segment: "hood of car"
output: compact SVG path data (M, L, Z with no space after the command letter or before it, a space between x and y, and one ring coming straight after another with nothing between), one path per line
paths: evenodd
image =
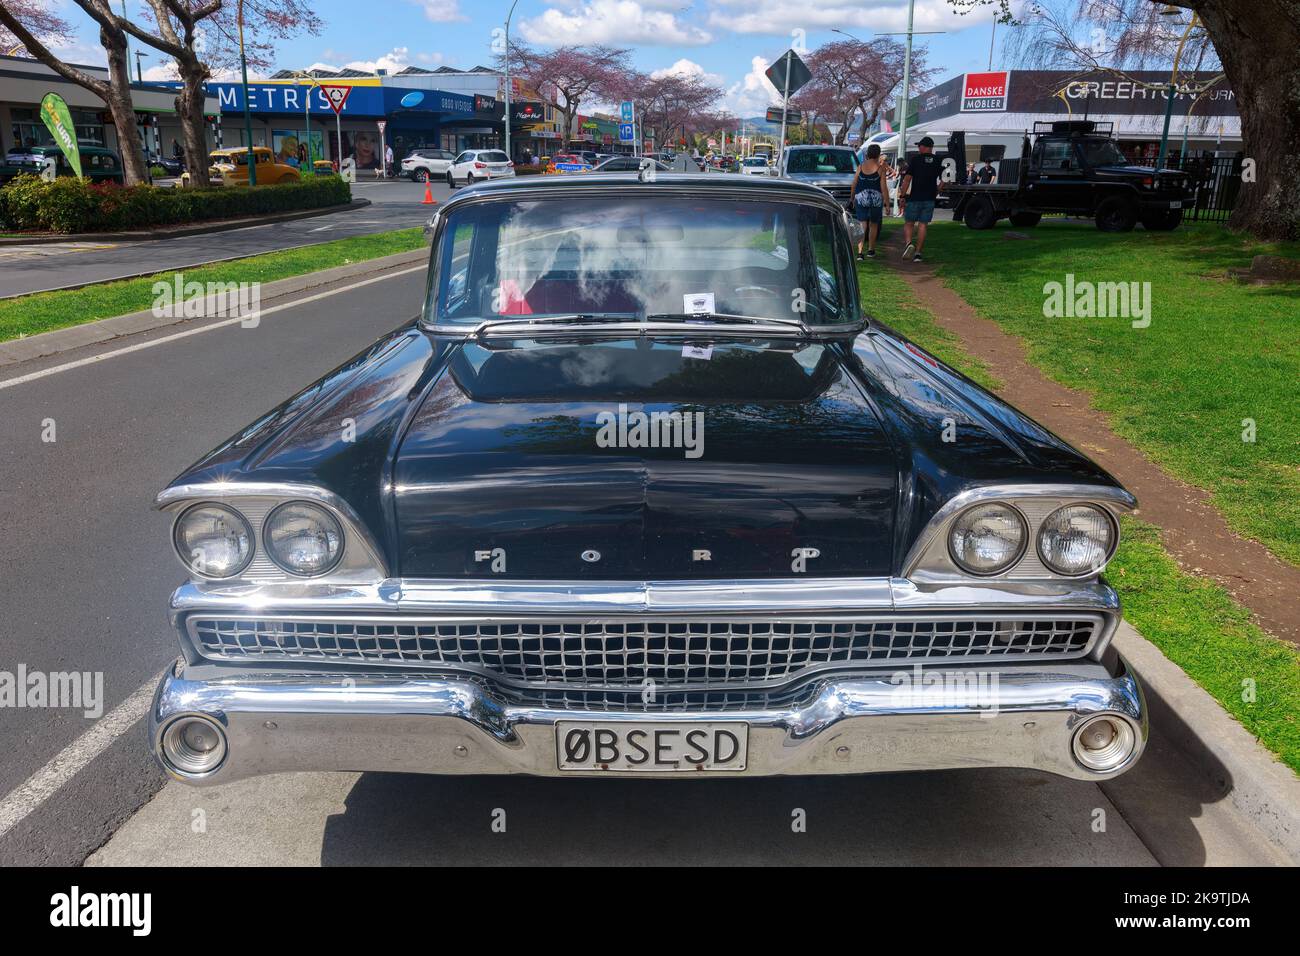
M398 571L406 577L500 577L527 579L658 579L889 574L897 487L897 466L884 430L834 344L725 339L696 345L673 341L589 339L585 341L529 340L494 345L466 343L455 350L410 423L392 468Z

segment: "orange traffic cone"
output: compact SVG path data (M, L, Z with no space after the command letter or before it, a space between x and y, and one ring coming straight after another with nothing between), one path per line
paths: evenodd
M431 186L431 181L426 178L426 190L425 195L422 201L422 204L436 204L436 200L432 197Z

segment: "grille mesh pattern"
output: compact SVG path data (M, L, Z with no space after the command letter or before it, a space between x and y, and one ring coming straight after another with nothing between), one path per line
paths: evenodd
M664 687L733 687L781 684L810 669L937 660L960 662L992 659L1077 657L1087 649L1097 624L1091 619L818 621L564 621L493 623L429 621L355 620L216 619L191 618L190 632L200 653L209 658L272 661L316 661L408 666L468 668L524 685L566 688L629 688L651 680Z

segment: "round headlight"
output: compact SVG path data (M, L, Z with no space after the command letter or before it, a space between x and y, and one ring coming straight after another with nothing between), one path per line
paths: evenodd
M252 558L254 549L252 529L242 515L230 507L213 503L194 505L183 513L176 522L173 531L174 545L183 564L194 573L208 578L226 578L236 575L246 567Z
M1024 553L1028 536L1025 521L1017 510L1005 504L991 503L969 508L954 521L949 537L950 554L957 565L967 572L978 575L996 574L1014 565Z
M263 543L272 561L283 570L296 575L309 576L321 575L333 569L341 558L343 550L343 531L338 521L325 509L307 502L289 502L278 507L269 514L263 527Z
M1043 563L1051 570L1066 576L1076 576L1097 572L1107 563L1115 546L1115 526L1109 515L1101 509L1090 505L1068 505L1056 510L1043 521L1038 536L1038 550Z

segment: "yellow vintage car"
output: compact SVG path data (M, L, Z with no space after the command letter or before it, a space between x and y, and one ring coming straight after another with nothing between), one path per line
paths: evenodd
M231 147L212 151L209 156L209 177L214 185L248 185L248 147ZM256 163L256 184L263 185L296 182L300 180L300 171L295 167L278 161L270 148L254 146L253 150Z

